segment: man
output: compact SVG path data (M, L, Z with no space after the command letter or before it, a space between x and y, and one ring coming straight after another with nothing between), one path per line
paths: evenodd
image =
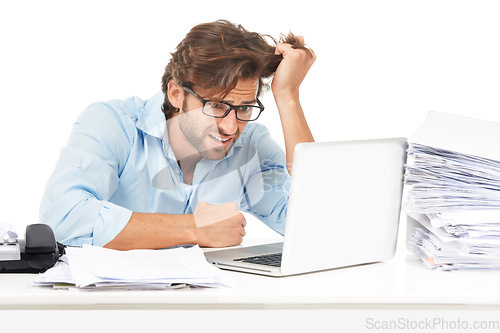
M67 147L63 149L55 170L49 181L41 205L40 220L52 226L59 241L68 245L92 244L117 249L162 248L183 244L196 244L209 247L222 247L240 244L245 234L245 218L239 211L252 213L276 231L283 233L294 147L297 143L314 141L299 103L299 86L316 58L313 51L303 46L303 38L291 35L274 46L267 43L263 36L226 21L196 25L178 46L165 70L162 80L162 92L147 101L131 98L127 100L93 104L85 110L74 125ZM271 86L282 123L286 149L286 158L263 125L253 122L265 108L258 99L265 85L263 80L274 75Z

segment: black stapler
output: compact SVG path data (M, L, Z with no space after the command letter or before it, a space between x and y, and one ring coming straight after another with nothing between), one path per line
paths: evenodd
M52 229L47 224L32 224L27 226L26 231L25 239L18 238L12 239L0 239L0 273L38 273L43 272L54 265L62 254L64 248L56 242Z

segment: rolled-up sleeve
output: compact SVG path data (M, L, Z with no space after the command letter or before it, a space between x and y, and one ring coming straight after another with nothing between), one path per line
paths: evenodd
M126 117L117 107L104 103L97 103L90 106L82 113L73 127L67 147L63 148L55 169L47 184L40 207L40 221L51 226L58 241L66 245L77 246L88 244L103 246L113 239L124 227L130 219L132 212L108 201L117 189L120 174L127 160L134 138L134 129L133 122Z

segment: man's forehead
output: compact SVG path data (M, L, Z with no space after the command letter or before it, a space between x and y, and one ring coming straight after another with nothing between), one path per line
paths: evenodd
M234 102L235 100L242 101L243 98L247 102L254 102L257 96L256 95L258 91L259 85L259 79L240 79L235 87L228 93L210 91L206 91L205 98L210 99L230 102Z

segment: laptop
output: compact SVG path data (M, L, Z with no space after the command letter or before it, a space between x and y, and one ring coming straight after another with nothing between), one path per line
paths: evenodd
M407 138L382 139L336 142L300 143L295 147L290 193L288 204L285 230L283 242L247 247L240 247L218 250L205 253L207 260L222 269L272 276L287 276L375 262L391 258L395 254L403 190L404 165L406 161Z

